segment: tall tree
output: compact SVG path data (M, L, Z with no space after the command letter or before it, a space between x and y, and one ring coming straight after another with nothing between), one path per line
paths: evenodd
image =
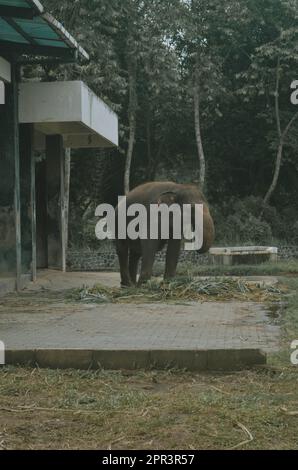
M285 146L292 141L291 135L292 131L297 132L293 128L298 116L298 112L294 112L293 108L290 102L290 84L293 78L293 70L297 67L298 57L296 46L298 38L297 26L298 12L294 2L286 0L279 0L275 4L271 4L269 12L264 8L255 10L255 4L252 0L250 7L253 13L259 16L254 20L259 22L259 26L267 40L263 44L257 45L251 56L251 60L248 70L240 75L246 84L239 91L247 102L257 95L264 108L259 112L259 116L268 124L267 140L271 149L276 152L272 179L263 201L265 206L270 202L278 184L284 154Z
M137 64L134 56L129 55L128 74L129 93L128 114L128 121L129 133L127 150L126 157L124 176L124 193L127 194L130 190L130 185L131 167L134 148L135 142L137 122L137 75Z
M203 141L203 128L208 126L207 121L213 122L221 113L219 104L221 96L226 93L226 83L223 70L227 48L233 44L233 27L243 20L243 14L239 1L215 0L193 0L185 1L181 0L181 28L177 33L176 44L183 68L182 72L187 80L187 86L191 91L192 102L193 106L194 126L200 171L200 184L203 189L206 178L206 159Z

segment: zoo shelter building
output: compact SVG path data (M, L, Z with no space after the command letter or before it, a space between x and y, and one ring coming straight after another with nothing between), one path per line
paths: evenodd
M104 103L81 81L51 82L20 82L20 69L23 65L49 63L53 64L88 61L88 54L64 28L60 23L47 12L38 0L0 0L0 293L15 289L20 290L28 280L35 280L38 267L65 270L66 262L68 202L67 197L67 181L69 177L68 149L82 148L111 147L118 145L118 119L116 114Z

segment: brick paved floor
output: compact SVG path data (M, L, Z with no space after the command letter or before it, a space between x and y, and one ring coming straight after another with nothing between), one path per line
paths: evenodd
M104 304L98 305L65 301L65 290L72 288L101 283L110 286L119 286L119 275L114 273L63 273L55 271L46 271L39 273L38 282L18 295L14 293L0 297L0 341L4 341L6 348L6 363L13 364L39 365L40 367L85 369L101 367L109 369L162 368L175 367L192 370L239 370L239 368L266 363L266 353L279 350L280 332L278 321L271 319L271 314L263 305L245 302L213 303L195 303L176 305L161 304L123 305ZM274 284L278 281L273 278L256 278L258 283L262 281L267 284Z
M264 306L258 304L238 302L170 305L166 304L117 305L109 304L98 305L90 304L65 303L55 297L55 290L81 285L84 278L86 283L102 282L108 285L118 285L118 275L103 273L96 274L68 273L64 278L62 273L46 272L39 283L18 296L11 294L0 299L0 340L4 341L7 349L36 349L73 348L95 350L154 350L249 349L257 348L267 352L277 350L279 346L280 330L278 324L271 319ZM47 298L48 291L51 295Z

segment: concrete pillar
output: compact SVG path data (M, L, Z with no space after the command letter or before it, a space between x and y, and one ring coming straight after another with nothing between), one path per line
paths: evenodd
M66 270L66 264L65 209L65 170L64 159L63 138L60 135L46 136L46 156L47 178L47 223L48 245L48 267L51 268Z
M35 235L36 231L35 224L35 171L34 164L33 141L33 126L30 124L24 124L20 126L20 180L21 202L21 229L22 241L21 245L22 249L22 274L30 274L33 281L36 277Z
M47 227L47 172L46 159L36 163L36 251L37 249L36 258L37 268L48 268L48 250Z
M15 276L17 289L21 289L21 219L20 196L19 139L18 110L18 97L17 70L15 66L12 66L11 75L11 83L5 83L5 104L0 105L0 275Z

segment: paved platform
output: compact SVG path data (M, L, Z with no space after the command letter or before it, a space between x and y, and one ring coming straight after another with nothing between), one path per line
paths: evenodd
M41 366L54 367L75 367L80 368L99 367L115 369L120 368L133 369L139 367L181 367L193 370L237 369L266 361L266 353L279 350L280 329L264 306L250 302L220 302L167 304L86 304L65 301L65 289L100 282L107 285L118 285L118 275L107 273L68 273L64 275L58 272L48 271L40 277L38 282L18 295L10 294L0 298L0 340L6 344L6 363L37 363Z

